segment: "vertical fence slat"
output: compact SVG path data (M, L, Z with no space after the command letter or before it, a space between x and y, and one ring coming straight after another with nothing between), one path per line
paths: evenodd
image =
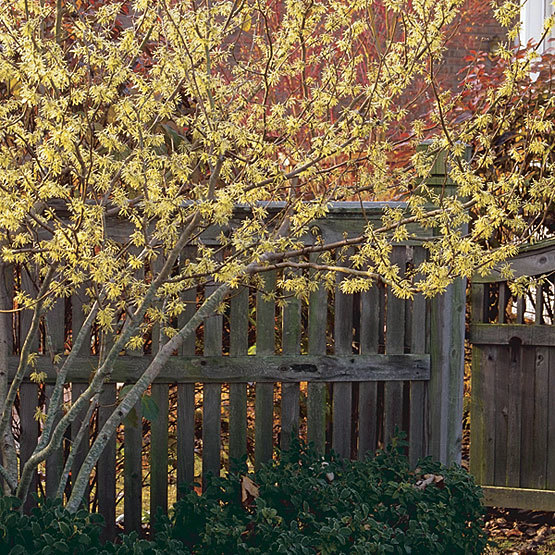
M179 500L184 494L184 489L185 485L191 487L195 477L194 472L195 454L194 450L195 434L195 383L178 383L177 432L177 471L178 489L177 496Z
M256 383L255 410L255 468L259 468L261 464L271 459L273 454L273 383ZM257 356L273 355L275 351L275 301L264 300L262 292L258 292L256 308L256 342ZM264 291L269 293L275 289L276 279L276 272L266 272Z
M532 448L533 452L532 461L533 488L544 489L546 486L548 425L549 367L549 347L536 347L535 370L534 413L534 420L532 442Z
M309 443L313 443L315 449L323 454L325 450L326 391L326 384L309 382L307 388L307 435ZM308 330L308 353L315 355L326 354L327 303L327 293L322 284L310 294L309 303ZM317 262L317 256L311 255L311 262Z
M38 405L38 387L35 383L25 382L20 385L20 409L21 427L20 450L20 468L22 468L34 451L38 438L38 423L34 416ZM32 315L32 310L27 309L20 312L19 348L21 349L31 327ZM21 267L21 287L23 291L28 293L31 298L36 298L37 288L33 282L33 278L26 267ZM38 329L31 341L30 348L30 353L37 353L39 346L39 334ZM29 490L30 493L36 492L38 477L35 471ZM30 495L24 505L24 510L28 512L35 504Z
M151 398L157 409L157 416L150 423L151 430L150 437L150 517L151 526L155 521L158 513L166 514L168 507L168 422L169 400L169 386L165 383L152 383L151 388ZM152 328L151 337L151 349L154 356L167 341L167 337L164 333L160 324L156 323ZM152 269L153 275L161 269L164 262L164 258L160 257L154 261Z
M105 526L102 537L107 540L113 540L115 537L115 512L116 490L115 460L116 456L116 438L114 433L108 441L97 463L97 482L98 510L105 520ZM105 383L99 399L100 406L98 412L98 426L100 430L109 417L113 412L116 401L116 389L115 384L109 383Z
M511 409L509 405L509 388L507 372L510 365L510 353L508 348L501 348L497 346L497 363L495 369L495 409L493 426L495 430L495 464L493 472L495 485L504 485L506 479L507 467L507 459L508 453L507 449L508 431L508 414Z
M516 323L519 324L523 324L524 322L524 316L526 309L526 295L522 295L517 298L517 314Z
M71 476L75 478L78 474L89 448L89 433L86 433L79 444L76 444L77 436L82 422L86 415L87 410L86 407L78 413L75 419L71 424L70 432L72 443L71 448L76 450L71 470ZM79 383L71 383L71 391L72 403L74 403L87 388L87 384ZM89 509L90 488L87 487L83 496L83 500L85 508Z
M151 397L158 409L156 418L151 421L151 455L150 460L151 468L150 491L150 508L151 524L160 510L164 515L167 511L168 505L168 420L169 398L169 388L168 384L162 383L154 383L151 387Z
M522 404L521 393L523 376L522 369L522 349L520 345L514 346L509 350L508 385L508 405L509 409L507 417L507 470L505 480L506 485L512 487L518 487L520 483L521 434L521 420ZM474 389L472 389L472 396L474 396ZM477 347L473 345L473 350Z
M192 486L195 477L194 470L195 454L194 450L195 436L195 383L178 383L177 388L178 403L177 414L177 476L178 490L177 495L178 499L184 495L184 485ZM183 313L178 317L178 327L183 327L190 319L196 310L196 288L192 288L183 293L183 299L186 303L186 307ZM195 347L196 333L192 333L183 343L180 349L180 355L195 355Z
M282 383L281 414L281 450L288 450L292 437L298 435L299 423L299 412L300 408L299 403L300 390L299 383ZM283 348L283 354L294 355L300 355L301 321L301 307L300 300L294 297L289 299L283 310L282 334Z
M405 312L405 300L397 297L393 294L391 288L387 290L387 315L386 354L402 354L404 350ZM403 394L403 383L398 381L385 382L384 393L384 443L389 443L396 427L402 427ZM401 276L405 274L406 246L395 246L392 252L392 263L399 267L399 275Z
M462 427L464 371L464 323L466 304L466 280L459 278L446 288L444 293L431 300L430 344L431 375L428 392L430 402L429 419L429 442L430 454L439 461L448 464L461 462Z
M383 307L383 288L377 283L369 290L361 293L360 341L360 351L362 355L376 353L379 349L380 327L383 323L382 319ZM359 415L358 430L359 434L358 451L358 458L362 459L368 454L373 454L377 447L377 382L359 382Z
M547 456L547 465L546 488L551 490L555 490L555 348L551 347L549 349L549 365L548 402L549 411L548 420Z
M71 476L76 477L87 454L89 447L89 434L85 435L79 444L75 444L76 439L83 420L87 412L87 407L78 413L70 428L71 444L71 449L77 449L71 469ZM71 330L72 342L74 341L85 320L83 305L85 301L84 292L84 288L81 288L71 296ZM83 383L71 383L71 394L73 404L85 390L88 386ZM82 343L79 354L82 356L90 356L90 337ZM83 500L86 508L89 509L90 489L88 486L84 492Z
M63 298L57 300L53 307L46 316L46 328L47 344L49 344L53 355L64 353L65 331L65 299ZM46 459L46 483L45 492L48 497L54 497L56 492L63 468L63 449L56 449L51 456ZM54 386L46 384L45 388L46 406L49 411L50 398L53 392ZM57 423L61 416L61 411L58 410L55 422Z
M506 323L506 312L507 306L511 295L507 282L500 282L499 285L498 311L498 323Z
M416 464L417 460L427 454L426 433L427 381L411 381L410 386L410 407L409 430L409 458L412 465ZM426 300L422 294L416 294L412 302L411 337L411 353L419 354L426 352L427 307ZM413 251L413 266L418 267L426 258L426 249L416 246Z
M142 520L142 416L142 405L140 400L126 418L124 422L124 524L126 533L133 531L140 532Z
M13 314L9 312L0 312L0 381L2 390L0 394L4 400L9 386L8 367L9 357L14 354L13 335ZM6 264L2 262L0 265L0 309L7 311L13 309L14 267L10 264ZM14 443L11 441L4 444L4 460L0 454L0 461L5 468L11 468L14 462L17 465L16 453L14 451ZM12 469L17 473L17 468ZM10 418L10 426L13 425Z
M229 417L230 435L229 453L230 461L238 460L245 456L247 451L247 392L245 383L231 383L230 388L230 413ZM247 354L248 348L249 288L242 287L232 293L230 308L230 356L238 356Z
M203 457L202 462L203 482L204 484L209 473L219 477L220 469L221 427L221 384L203 384L203 426L202 430L203 444ZM204 323L204 355L209 356L219 356L222 352L222 315L216 314L207 318ZM214 291L214 286L207 286L206 291L206 298Z
M332 407L333 415L332 446L335 452L344 457L349 457L351 448L351 423L352 401L352 383L348 382L333 383L333 400ZM334 307L335 311L334 320L334 342L336 355L352 355L353 304L353 296L345 294L339 290L339 284L336 288Z
M471 403L471 428L470 451L470 469L478 484L483 484L485 477L485 431L486 427L485 416L485 392L484 381L485 375L483 365L485 355L481 345L472 345L472 365L471 386L472 390ZM483 284L472 284L471 291L471 320L474 324L484 322L485 288Z
M124 420L124 464L123 468L124 490L124 526L126 534L132 531L140 532L142 524L142 442L143 436L142 413L142 401L139 400ZM136 349L127 348L126 352L128 356L140 357L144 356L144 346L142 345ZM136 278L144 277L144 269L136 271Z
M35 414L38 404L38 392L36 384L27 382L23 382L20 387L20 444L20 468L22 469L25 464L32 454L36 446L38 438L38 424L35 418ZM36 504L30 496L24 505L24 511L27 512ZM36 491L37 483L37 476L35 472L29 491L31 493Z
M534 454L533 440L534 434L534 412L535 378L536 348L532 346L525 346L523 349L523 379L521 393L522 397L521 446L520 486L526 488L533 488L535 483L533 458Z

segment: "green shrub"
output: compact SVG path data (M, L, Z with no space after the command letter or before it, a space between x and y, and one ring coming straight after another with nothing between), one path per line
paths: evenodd
M0 498L0 554L43 554L132 555L241 554L245 553L326 554L336 553L451 554L480 554L488 541L483 529L481 492L467 472L456 466L449 468L425 458L413 472L403 454L404 442L395 440L393 445L364 461L351 461L330 456L325 460L306 446L297 444L291 451L282 453L278 462L265 465L254 475L246 475L246 470L210 480L205 492L200 496L189 489L175 505L170 518L158 516L156 535L152 541L139 539L135 533L120 537L117 543L100 544L102 517L83 510L71 515L62 506L60 500L42 499L29 517L18 512L20 502L13 498Z
M65 553L75 555L165 555L170 553L174 555L185 555L189 553L180 542L172 537L168 519L161 519L158 532L153 541L139 539L136 533L121 536L118 543L101 544L100 537L104 522L101 515L82 510L73 515L62 507L61 500L40 499L30 515L24 515L18 511L21 503L19 499L10 497L0 497L0 554L19 555L56 555Z
M303 445L281 455L279 462L265 465L251 478L258 488L258 495L250 496L242 491L240 474L232 474L225 478L213 479L202 497L191 491L175 504L172 520L174 537L183 542L193 553L214 554L241 553L289 553L293 554L334 553L375 553L430 554L434 553L477 554L482 552L487 542L483 527L483 512L480 490L466 471L456 466L449 468L428 459L421 461L416 471L411 471L401 442L396 440L393 445L364 461L350 461L330 456L325 460Z
M19 499L10 497L0 497L0 553L13 555L24 554L47 554L70 553L75 555L97 553L100 547L100 533L102 529L103 520L100 515L81 510L72 515L62 507L61 500L43 499L37 507L33 508L30 515L21 514L18 510L21 503Z

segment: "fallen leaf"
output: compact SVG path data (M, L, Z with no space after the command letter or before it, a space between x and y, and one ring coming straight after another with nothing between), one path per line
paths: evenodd
M245 475L241 480L241 500L244 505L250 505L259 495L259 488L252 480L252 479Z

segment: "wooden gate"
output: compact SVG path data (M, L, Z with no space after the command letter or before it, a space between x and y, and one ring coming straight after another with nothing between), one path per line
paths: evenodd
M168 363L149 391L148 403L140 403L102 453L84 503L101 512L107 521L107 538L115 535L117 515L124 517L126 531L141 528L143 492L148 495L151 515L160 507L166 511L175 494L175 483L188 484L229 467L230 459L243 457L254 443L254 467L272 458L277 437L284 448L292 435L301 433L323 453L331 448L343 456L362 457L387 443L397 427L407 433L409 455L413 463L427 453L446 463L460 461L465 284L461 282L451 286L443 296L427 302L421 295L410 301L397 299L383 283L357 296L343 294L337 286L327 291L322 285L306 302L290 299L280 305L260 291L240 289L232 294L226 313L208 318L197 336L190 338ZM83 425L87 431L84 441L87 445L124 392L124 384L133 382L152 356L147 351L122 353L103 392L96 416L85 415L73 423L67 442L75 442ZM37 409L46 406L55 376L48 356L39 356L34 365L47 376L43 386L27 381L21 385L16 425L21 463L31 455L41 430L36 418ZM327 219L316 223L326 242L360 232L370 219L380 219L384 203L343 203L334 207ZM77 296L56 305L43 326L54 352L61 353L71 345L71 328L83 322L82 300ZM68 376L67 400L83 391L98 360L87 346L75 370ZM65 460L61 449L48 460L35 481L37 488L53 496ZM396 245L391 256L402 272L423 260L426 251L420 245ZM14 341L10 367L12 374L18 359L16 352L31 323L25 314L14 322ZM266 293L274 291L280 275L270 271L265 276ZM193 308L207 291L201 287L187 298ZM87 446L80 446L71 471L76 474ZM157 352L157 333L153 333L149 352ZM145 410L156 406L156 415L143 420ZM17 287L28 287L24 269ZM10 280L17 272L7 273L4 280L10 290Z
M552 274L555 269L555 246L552 241L531 247L511 262L515 276L538 276L538 281L532 293L517 298L512 296L506 283L497 272L486 278L473 279L471 339L472 346L471 423L470 468L478 482L483 486L486 503L491 506L555 511L555 349L554 284Z

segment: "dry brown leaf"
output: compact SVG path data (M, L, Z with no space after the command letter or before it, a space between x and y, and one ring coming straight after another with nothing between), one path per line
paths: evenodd
M252 479L245 475L241 480L241 500L243 504L248 505L255 499L259 496L259 488L252 480Z

